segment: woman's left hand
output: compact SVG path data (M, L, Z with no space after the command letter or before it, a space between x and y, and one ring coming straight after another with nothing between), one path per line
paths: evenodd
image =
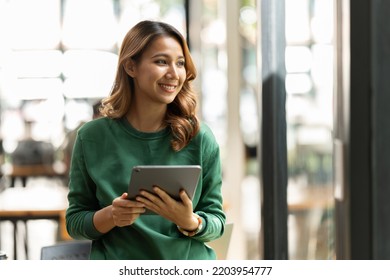
M145 207L159 215L171 221L180 227L187 230L195 230L198 226L198 219L194 216L192 202L184 190L180 190L179 196L181 200L176 200L160 188L156 186L153 188L154 194L146 191L141 191L139 196L137 196L136 200L143 203Z

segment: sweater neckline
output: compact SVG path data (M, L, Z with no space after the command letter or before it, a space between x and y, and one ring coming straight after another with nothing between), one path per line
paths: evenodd
M123 117L122 119L121 117L121 123L128 132L133 135L142 138L151 139L160 138L165 136L170 133L170 128L168 127L166 127L162 129L155 132L146 132L140 131L136 129L128 122L127 118Z

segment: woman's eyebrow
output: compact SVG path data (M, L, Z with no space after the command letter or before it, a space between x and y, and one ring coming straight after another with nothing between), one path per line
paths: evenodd
M165 53L156 53L158 54L154 54L152 57L152 58L163 57L169 57L171 56ZM176 58L178 59L184 59L184 55L181 55Z

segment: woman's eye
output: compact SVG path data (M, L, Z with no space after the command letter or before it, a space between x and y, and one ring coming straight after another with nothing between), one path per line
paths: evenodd
M166 64L166 61L164 60L157 60L156 63L159 64Z
M183 67L185 66L185 61L178 61L177 64L178 66Z

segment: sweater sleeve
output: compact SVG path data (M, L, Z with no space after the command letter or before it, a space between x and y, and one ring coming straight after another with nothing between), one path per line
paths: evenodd
M96 196L96 186L88 173L85 160L85 156L83 150L83 142L79 132L77 135L72 155L72 159L69 177L70 177L68 198L69 206L66 212L66 227L70 236L76 239L96 239L103 235L103 234L96 230L93 223L93 215L100 208Z
M206 130L202 144L202 151L203 155L202 166L202 176L203 184L201 197L194 211L201 217L203 225L203 229L196 235L191 238L204 242L208 242L218 238L223 234L226 220L226 216L223 210L222 185L222 174L219 147L214 138L213 134L209 131Z

